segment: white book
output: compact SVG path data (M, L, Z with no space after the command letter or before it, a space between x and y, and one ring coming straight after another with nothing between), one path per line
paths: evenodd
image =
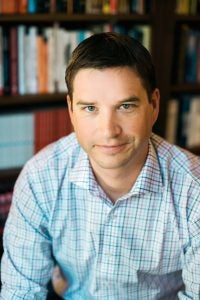
M66 92L67 90L66 84L65 81L65 74L66 68L69 62L69 55L70 39L69 32L66 30L61 28L59 32L60 38L60 57L59 64L60 62L59 85L59 91L62 92Z
M167 141L173 144L176 144L177 131L178 123L179 106L179 102L178 99L170 99L168 102L167 108L166 127L165 137Z
M32 157L34 152L34 119L32 113L19 113L17 114L6 114L1 116L0 121L0 169L3 169L17 167L22 167L26 161Z
M53 68L54 62L54 43L53 28L49 28L51 27L45 29L45 33L44 33L47 40L47 45L48 43L47 50L47 60L48 78L48 91L49 93L53 93L55 91L54 80L54 72L53 74L54 66Z
M53 42L52 40L53 46L53 50L52 65L53 83L54 87L54 91L56 92L58 91L59 73L60 72L59 67L59 58L58 56L60 44L59 35L59 24L57 23L55 23L53 27Z
M24 95L26 93L26 89L25 82L26 81L25 76L25 30L26 30L24 25L19 25L17 29L18 43L18 81L19 93L20 95Z
M36 94L38 91L38 80L37 76L38 72L37 67L38 58L37 51L37 27L35 26L31 26L28 28L28 32L25 37L25 44L26 42L25 51L25 65L26 91L27 93Z
M200 97L195 97L191 98L191 103L188 118L189 118L188 123L188 128L186 145L188 148L199 147L200 145Z

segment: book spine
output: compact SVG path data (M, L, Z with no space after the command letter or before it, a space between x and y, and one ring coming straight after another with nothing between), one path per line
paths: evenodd
M179 108L179 100L174 98L175 99L170 99L168 102L167 112L166 125L166 130L165 137L167 141L173 144L176 144L177 142L177 128L178 124Z
M22 14L27 12L28 8L27 5L28 7L28 2L27 1L29 0L19 0L18 12Z
M9 28L5 28L4 26L3 31L3 76L4 84L3 82L4 89L4 93L5 95L10 94L10 49L9 45L10 33Z
M26 30L24 25L19 25L18 28L18 85L19 93L20 95L24 95L26 93L25 82L26 81L25 74L25 32Z
M4 85L3 86L4 81L3 76L3 30L1 25L0 27L0 96L3 95L3 91Z
M17 33L17 27L12 26L11 28L10 26L10 75L11 93L13 95L17 95L18 93L18 52Z
M33 14L31 13L36 13L37 11L37 0L28 0L27 7L28 13Z

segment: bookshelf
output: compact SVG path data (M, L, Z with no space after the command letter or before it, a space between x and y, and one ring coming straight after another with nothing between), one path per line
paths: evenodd
M15 13L0 13L0 27L18 26L22 25L27 26L51 27L55 24L59 24L63 28L71 30L80 28L87 29L93 26L102 26L107 23L112 27L119 25L129 30L132 26L147 25L151 28L151 52L156 67L158 83L161 93L161 105L159 118L155 127L154 131L162 136L165 136L167 117L167 108L169 99L173 97L181 97L186 94L200 94L200 83L194 83L177 82L173 80L173 74L175 70L175 62L178 55L177 42L180 27L184 24L193 28L197 28L200 21L200 16L198 13L194 14L179 14L175 12L176 8L176 1L172 0L167 1L153 0L147 0L148 6L151 6L148 12L142 13L129 12L125 13L118 12L112 13L104 13L100 12L96 13L80 12L73 13L72 9L73 1L68 1L70 8L69 12L57 12L54 10L48 13ZM8 112L29 111L40 108L49 107L66 106L66 91L53 91L55 92L35 93L26 93L23 95L18 94L14 95L9 94L0 96L0 116ZM11 187L19 174L20 168L12 168L14 169L0 170L0 178L2 182L8 182L10 178ZM195 153L200 154L200 146L190 149Z
M151 43L150 48L155 61L156 63L156 54L154 45L156 40L156 0L148 0L145 2L152 3L150 11L143 13L127 12L103 13L101 12L95 13L86 12L86 13L81 12L72 13L73 0L69 1L62 1L68 3L69 7L67 12L56 12L55 8L48 13L34 12L36 13L26 13L28 12L18 13L14 12L4 13L0 10L0 27L3 28L18 27L22 25L27 28L33 26L41 29L54 27L54 25L64 28L66 30L73 30L86 29L99 26L101 27L108 23L110 27L121 26L128 30L135 26L148 25L151 29ZM36 92L32 93L26 92L23 94L18 93L12 94L10 91L1 93L1 85L0 87L0 121L3 115L4 116L9 113L17 114L26 113L34 114L36 112L51 108L66 107L66 91L57 89L57 87L54 91ZM5 211L5 206L7 210L11 200L9 197L15 182L21 170L21 167L18 166L14 167L9 167L4 169L0 168L0 212L1 214L0 229L3 229L4 223L6 218ZM2 248L1 235L0 235L0 255L3 250ZM1 202L1 199L5 199L6 196L7 203ZM9 2L17 3L21 1L12 1ZM1 4L5 1L2 0L0 4ZM87 0L81 2L88 2ZM8 155L9 157L15 155Z
M174 1L171 0L166 2L157 0L147 1L148 5L148 13L137 13L133 12L121 13L104 13L100 12L96 13L87 13L79 12L73 13L73 0L68 1L68 12L56 12L55 8L48 13L15 13L0 13L0 27L13 26L19 26L22 24L26 26L41 26L39 27L52 26L56 23L63 27L71 29L86 28L96 25L109 24L113 26L117 24L129 28L133 25L149 25L152 31L151 36L151 51L157 72L158 84L161 91L161 105L159 118L154 130L158 134L165 136L166 122L166 112L168 100L172 97L188 94L196 94L200 93L200 83L177 83L173 81L172 76L174 68L174 61L176 58L176 37L178 33L177 29L183 24L194 27L198 25L200 18L199 14L179 14L175 12L177 4L180 0ZM56 91L52 93L40 93L20 95L0 95L0 107L1 113L12 111L28 110L41 107L55 106L64 106L66 102L65 98L66 94L64 91ZM195 153L198 153L198 147L195 147Z
M200 7L197 1L186 1L178 0L176 1L169 1L165 6L165 11L163 15L166 21L163 25L162 31L164 32L163 42L165 46L161 51L163 60L162 67L160 67L159 74L164 70L164 73L161 79L161 85L164 99L162 98L166 112L165 115L165 126L166 138L167 136L167 130L173 120L169 118L173 116L177 119L175 131L175 139L171 141L189 150L198 155L200 155L200 115L200 78L198 74L200 71L199 63L200 59L200 30L199 26L200 18ZM172 110L172 115L167 112L169 105L175 100L177 100L176 112ZM195 10L191 11L190 4L196 4ZM194 109L192 112L192 106L194 106L194 101L196 108L199 112L194 113ZM179 10L181 6L181 11Z

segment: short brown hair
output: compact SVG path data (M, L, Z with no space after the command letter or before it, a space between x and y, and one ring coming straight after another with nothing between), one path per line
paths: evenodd
M130 36L110 32L104 33L95 34L81 42L75 49L73 52L65 73L65 80L70 98L72 101L73 89L73 81L75 76L80 69L89 68L93 68L100 69L116 67L123 67L127 66L133 69L138 74L147 93L149 99L156 86L155 70L150 53L148 51L140 42Z

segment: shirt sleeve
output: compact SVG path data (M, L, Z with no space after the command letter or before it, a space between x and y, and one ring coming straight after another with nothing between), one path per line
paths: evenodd
M40 187L35 184L31 183L27 168L25 168L17 181L15 188L10 212L5 226L3 239L4 247L4 252L1 264L1 274L2 286L0 298L2 300L12 300L22 299L26 300L37 299L46 299L47 291L47 284L50 279L54 263L51 248L51 237L48 231L48 218L44 203L44 196L41 191Z
M200 187L199 189L194 190L192 204L192 208L188 210L187 216L188 236L188 242L187 246L184 250L185 254L184 255L184 259L182 272L182 276L185 286L185 291L179 293L179 299L183 300L187 299L200 300Z

